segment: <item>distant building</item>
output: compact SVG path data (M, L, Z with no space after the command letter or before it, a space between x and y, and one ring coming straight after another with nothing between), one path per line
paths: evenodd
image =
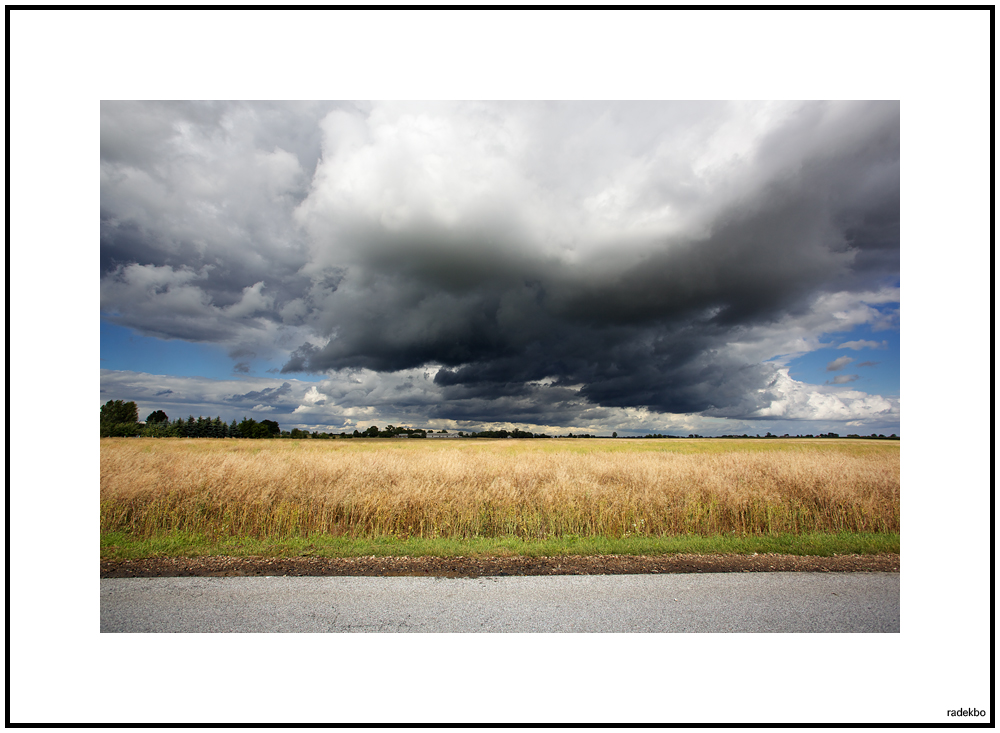
M460 436L456 433L434 433L428 432L426 436L429 439L458 439Z

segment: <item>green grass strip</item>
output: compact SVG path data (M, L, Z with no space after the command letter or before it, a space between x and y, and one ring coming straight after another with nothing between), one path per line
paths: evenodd
M514 537L471 538L463 540L384 537L364 539L325 535L263 539L240 537L211 539L202 535L177 532L146 538L136 538L120 531L101 534L101 560L109 560L160 557L237 556L291 557L432 556L443 557L466 556L653 555L678 554L735 554L774 553L794 555L826 556L852 554L899 553L899 534L855 533L743 536L682 536L607 538L603 537L565 537L540 540L524 540Z

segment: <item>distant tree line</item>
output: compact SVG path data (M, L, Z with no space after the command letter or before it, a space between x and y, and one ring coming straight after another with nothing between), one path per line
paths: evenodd
M172 422L162 410L156 410L148 415L144 424L139 422L137 403L116 400L105 403L101 408L100 423L101 437L188 437L211 438L249 438L256 439L281 437L279 423L271 420L256 421L245 417L238 424L235 419L227 424L219 417L211 418L188 416L187 420L179 418Z
M479 438L500 438L504 439L509 438L527 439L536 438L546 438L550 436L540 433L533 433L515 428L509 431L505 429L497 430L493 431L489 430L478 432L459 432L460 437Z
M316 439L395 438L403 436L417 439L426 438L433 430L388 425L384 430L373 424L363 431L356 429L351 433L312 432L296 429L281 431L278 423L271 420L256 421L245 417L238 423L234 418L228 425L219 417L211 418L188 416L186 420L179 418L171 422L164 410L155 410L147 416L144 424L139 421L138 405L132 401L110 400L101 407L100 422L101 437L175 437L264 439L271 438ZM459 438L523 439L536 438L599 438L604 436L570 433L564 436L550 436L543 433L534 433L515 428L509 431L505 429L476 432L457 432ZM833 432L816 435L773 435L769 431L764 436L747 434L713 436L722 439L775 438L841 438L839 434ZM872 433L871 435L849 434L843 437L854 439L898 440L899 436ZM622 436L636 438L678 439L686 436L655 433L642 436ZM689 433L688 438L713 437ZM438 434L447 434L448 430L440 430ZM614 432L611 437L617 439L618 433Z

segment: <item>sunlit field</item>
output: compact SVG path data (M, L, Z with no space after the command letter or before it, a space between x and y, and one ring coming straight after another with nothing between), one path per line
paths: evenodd
M101 530L146 537L170 531L192 532L211 537L285 537L318 534L362 538L583 537L605 537L842 532L898 533L900 528L900 451L898 442L826 439L714 440L366 440L229 440L101 439Z

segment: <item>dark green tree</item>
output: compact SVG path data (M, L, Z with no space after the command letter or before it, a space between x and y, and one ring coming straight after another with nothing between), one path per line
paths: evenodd
M112 424L129 423L138 423L138 407L135 402L131 401L127 402L120 400L109 401L101 407L101 422L107 422Z
M148 415L146 419L147 424L152 423L164 423L169 422L169 418L163 410L155 410Z
M101 407L100 418L100 437L122 437L139 434L141 427L138 423L138 407L134 401L110 400Z

